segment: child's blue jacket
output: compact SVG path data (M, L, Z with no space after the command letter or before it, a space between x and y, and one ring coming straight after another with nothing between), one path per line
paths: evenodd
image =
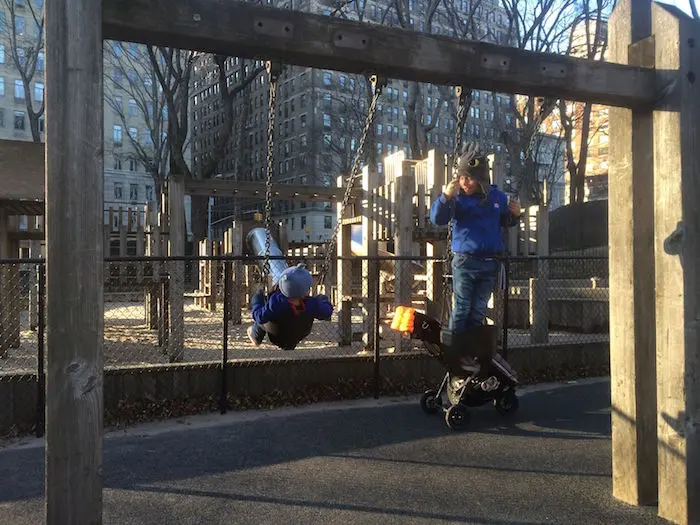
M507 195L491 184L487 195L467 195L462 192L449 201L443 193L431 206L430 217L432 223L439 226L448 224L452 211L454 220L452 243L452 253L482 256L494 256L503 253L504 249L501 228L512 226L518 222L518 218L514 218L509 211Z

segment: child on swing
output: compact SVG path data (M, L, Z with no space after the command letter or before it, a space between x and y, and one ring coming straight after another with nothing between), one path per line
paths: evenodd
M262 290L254 296L252 302L252 315L255 323L248 328L247 333L249 339L253 345L258 346L262 343L267 334L271 343L285 350L292 350L310 333L314 319L325 320L330 320L334 309L326 295L309 296L312 283L312 276L302 263L283 271L267 301Z

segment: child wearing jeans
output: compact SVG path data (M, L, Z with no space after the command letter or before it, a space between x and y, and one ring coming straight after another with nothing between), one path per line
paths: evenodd
M495 284L500 265L497 258L505 251L500 228L514 226L519 221L521 210L517 201L508 202L506 194L490 183L488 160L475 144L469 144L460 158L456 179L446 185L442 195L431 205L430 216L432 224L445 225L453 218L452 257L452 275L454 302L449 328L456 334L484 323L488 300Z
M330 320L334 309L326 295L309 296L312 283L312 276L302 263L283 271L267 301L264 294L261 290L252 300L252 315L255 323L247 329L248 338L255 346L259 346L267 334L271 343L285 350L292 350L310 333L314 319L325 320Z

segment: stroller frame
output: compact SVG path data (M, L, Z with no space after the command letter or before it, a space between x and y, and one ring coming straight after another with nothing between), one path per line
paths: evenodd
M396 314L399 318L392 324L392 328L410 334L411 338L422 340L428 353L441 362L446 369L446 373L437 390L426 390L421 399L421 408L428 414L443 412L447 426L453 430L463 430L469 422L469 407L476 407L491 402L500 414L508 415L517 411L520 404L515 390L519 384L517 374L500 354L496 352L496 327L491 325L481 325L456 334L442 328L438 321L411 308L399 307Z

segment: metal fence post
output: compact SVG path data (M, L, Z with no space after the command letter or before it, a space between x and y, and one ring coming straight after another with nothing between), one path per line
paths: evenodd
M507 361L508 355L508 330L509 316L508 318L510 292L509 291L509 274L510 272L509 257L507 254L504 260L504 270L505 276L504 280L503 315L502 324L503 322L502 331L502 348L503 358Z
M374 332L373 344L374 356L374 398L378 400L380 393L380 383L381 379L380 374L380 317L381 313L380 306L380 261L376 258L374 261L374 299L375 303L374 308L374 322L373 326Z
M45 372L45 346L44 342L45 326L45 263L38 263L38 299L37 312L38 318L37 337L38 341L37 356L37 412L36 435L38 438L43 437L45 430L45 405L46 395Z
M229 325L231 300L231 286L232 270L231 261L226 260L224 264L223 317L223 345L221 375L221 386L220 409L221 414L227 413L227 406L228 384L227 377ZM214 282L212 286L217 286Z

